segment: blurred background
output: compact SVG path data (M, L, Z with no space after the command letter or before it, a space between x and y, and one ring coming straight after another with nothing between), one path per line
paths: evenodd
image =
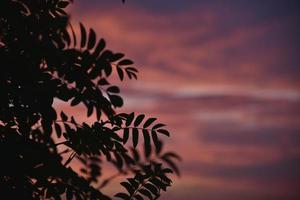
M125 102L124 111L133 111L157 117L167 125L173 136L166 143L167 148L177 151L185 160L180 164L182 176L175 179L173 188L162 195L162 199L175 200L225 200L263 200L300 200L300 55L300 1L284 0L163 0L129 0L124 4L117 0L90 0L88 1L76 1L70 10L73 23L80 22L95 29L98 35L106 40L108 48L125 54L134 61L140 73L138 81L127 81L121 86ZM122 187L117 183L113 183L109 189L117 191ZM77 113L85 115L85 109Z

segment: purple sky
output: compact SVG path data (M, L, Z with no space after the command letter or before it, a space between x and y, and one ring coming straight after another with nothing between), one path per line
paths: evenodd
M275 200L279 199L292 200L300 199L300 81L300 43L299 39L300 31L300 1L283 0L279 1L268 0L208 0L204 1L198 0L128 0L124 6L121 1L93 0L75 2L71 10L73 22L81 21L88 27L93 27L101 38L106 39L109 48L115 51L121 51L134 60L140 72L139 80L127 83L122 87L125 100L124 110L145 113L151 116L155 116L167 124L172 133L171 140L167 141L170 149L175 149L185 160L180 164L183 176L175 180L174 186L161 198L171 200L199 200L222 200L226 199L235 200ZM112 191L119 190L119 184L113 184Z

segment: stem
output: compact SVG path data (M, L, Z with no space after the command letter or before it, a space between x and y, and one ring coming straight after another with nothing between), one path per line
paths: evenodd
M123 129L127 128L131 129L135 128L141 130L146 130L151 131L152 129L151 128L147 128L135 127L129 126L127 127L115 126L121 129ZM114 125L110 120L106 120L108 121L104 121L103 124L103 125L109 123L109 124Z
M66 154L64 153L68 153L72 150L68 149L65 149L65 150L59 153L59 155Z
M143 188L146 183L152 178L154 178L152 176L150 177L143 182L134 192L130 197L130 199L128 200L132 200L132 199L137 193L141 188Z
M64 164L63 166L65 167L73 160L76 155L76 153L77 152L73 151L67 160Z
M56 142L55 146L63 145L64 143L64 145L68 143L70 141L65 141L57 143Z
M141 130L146 130L150 131L153 129L147 128L134 127L128 126L130 127L120 127L118 128L125 129L126 128L133 129L133 128Z

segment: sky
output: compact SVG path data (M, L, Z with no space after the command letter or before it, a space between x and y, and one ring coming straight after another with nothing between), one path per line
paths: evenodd
M128 0L124 5L120 1L96 0L88 1L76 1L70 10L73 23L82 22L87 27L93 27L99 36L106 40L108 48L118 52L123 52L134 61L140 73L137 81L128 81L120 86L125 100L123 111L142 113L157 117L167 125L172 134L171 138L165 142L169 149L175 150L184 158L180 165L182 176L174 179L174 186L166 193L162 194L162 200L196 200L200 199L207 200L275 200L279 199L292 200L300 199L300 58L299 54L300 50L300 1L284 0L185 0ZM77 110L78 114L86 115L84 110ZM116 190L121 187L115 184Z

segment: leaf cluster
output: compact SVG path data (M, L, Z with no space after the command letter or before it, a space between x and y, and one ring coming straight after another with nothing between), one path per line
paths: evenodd
M138 70L134 67L134 63L123 54L108 49L104 39L98 38L94 29L87 29L83 24L79 23L79 33L75 32L66 9L74 1L68 0L0 0L0 57L1 63L0 84L0 155L3 161L0 167L0 189L2 196L11 199L111 199L101 192L101 188L108 185L113 178L120 175L133 175L127 182L120 183L129 193L119 193L115 196L127 199L157 198L161 190L165 190L171 183L166 174L173 172L180 174L175 161L180 159L174 152L164 152L161 137L170 135L164 124L157 122L157 118L147 118L144 114L128 113L118 113L117 109L123 106L123 99L119 87L111 82L114 73L121 81L137 79ZM55 102L63 102L69 107L84 106L86 117L95 116L95 121L91 123L80 122L76 116L70 116L65 110L59 113L55 107ZM103 162L110 163L117 170L117 175L103 180ZM75 159L80 165L80 170L76 170L71 164Z
M160 196L160 192L161 190L166 191L167 187L171 186L172 181L168 178L167 174L172 172L173 171L167 168L162 168L162 165L157 163L151 163L151 164L143 166L143 170L141 171L136 171L134 178L128 178L126 182L121 182L121 185L126 189L127 193L121 192L116 194L115 196L122 199L127 200L141 200L145 198L152 200L154 199L158 199Z

